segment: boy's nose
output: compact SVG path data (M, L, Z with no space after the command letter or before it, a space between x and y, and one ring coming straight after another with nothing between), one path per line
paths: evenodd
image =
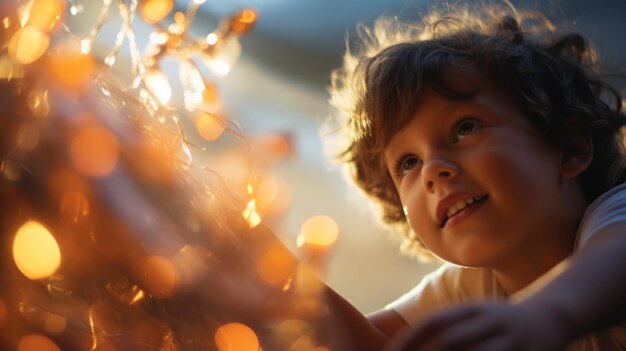
M423 185L426 191L430 192L434 192L435 188L439 183L448 181L456 177L459 172L458 166L454 163L450 161L441 159L432 159L423 166L422 173Z

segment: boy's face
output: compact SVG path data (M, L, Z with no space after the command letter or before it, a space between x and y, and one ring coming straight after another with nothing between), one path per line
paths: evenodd
M385 160L401 199L409 223L424 245L442 259L462 265L495 268L543 254L542 248L549 243L563 242L563 223L572 209L568 207L566 194L574 188L563 186L561 171L561 154L547 145L510 99L490 82L473 72L457 75L456 87L478 89L478 93L469 99L455 100L444 97L427 88L422 94L419 106L409 124L392 137L384 152Z

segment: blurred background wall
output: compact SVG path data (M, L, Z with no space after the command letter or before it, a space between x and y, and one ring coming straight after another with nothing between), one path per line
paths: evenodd
M223 101L222 113L238 122L247 136L253 138L269 135L285 136L291 147L286 156L266 170L268 175L285 182L290 189L289 208L267 223L285 243L296 251L295 241L303 222L314 215L325 215L333 218L339 226L339 238L328 253L324 276L329 285L346 297L363 312L370 312L380 308L416 284L425 273L435 268L437 264L426 264L399 254L398 243L390 239L388 232L379 225L374 213L352 186L348 186L342 173L324 153L319 129L329 113L327 88L330 83L330 71L340 66L347 40L353 41L357 23L370 24L380 15L395 16L405 20L416 19L420 11L426 11L435 2L423 0L212 0L203 4L192 29L193 34L205 35L215 28L219 18L229 15L243 7L250 7L258 11L258 22L252 33L242 38L243 55L229 74L215 83ZM598 47L608 69L622 72L626 70L626 6L625 0L564 0L559 2L525 1L510 1L519 8L529 7L543 9L557 22L569 23L588 35ZM224 165L219 161L206 160L208 166L218 169ZM186 8L188 0L177 0L176 7L182 11ZM100 43L115 39L104 34ZM207 142L207 149L220 144Z

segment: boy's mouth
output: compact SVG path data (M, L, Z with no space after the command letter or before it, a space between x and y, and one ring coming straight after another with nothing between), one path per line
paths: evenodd
M449 219L457 215L468 208L475 206L483 202L487 199L488 195L483 195L479 196L470 196L454 201L447 209L445 213L441 211L439 227L444 228Z

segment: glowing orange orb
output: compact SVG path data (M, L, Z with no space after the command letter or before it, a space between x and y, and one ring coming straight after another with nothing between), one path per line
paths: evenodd
M166 17L167 17L172 10L174 6L174 0L142 0L139 4L139 10L142 17L145 22L149 24L153 24L162 21Z
M27 26L14 33L9 42L8 51L11 58L16 62L23 64L29 64L40 58L45 53L48 48L50 40L49 36L38 28L31 26Z
M118 142L114 135L105 128L97 126L91 126L85 128L78 133L72 141L70 151L72 160L77 170L84 175L95 177L100 177L109 174L117 165L119 154L119 147Z
M239 12L231 19L230 24L230 29L236 33L241 34L245 34L251 30L256 21L257 15L255 11L251 9L244 9Z
M40 334L31 334L23 337L19 342L16 351L61 351L61 349L51 340L45 336Z
M258 338L252 329L245 325L240 323L228 323L219 327L216 332L214 338L218 351L259 351L260 346Z
M167 298L174 295L180 284L180 274L172 262L167 258L159 256L152 256L143 261L139 269L139 277L142 285L149 294L156 298Z
M298 245L300 246L305 243L323 247L333 244L337 240L339 230L337 225L333 218L321 215L312 217L305 221L302 226L300 235L298 238Z
M61 21L65 13L67 5L67 2L63 0L33 0L30 9L27 25L33 26L38 28L41 30L49 32L54 30Z
M196 122L196 127L201 137L207 140L212 141L218 139L225 130L223 126L217 121L216 117L208 114L202 113L198 118Z
M17 267L24 275L30 279L40 279L48 277L55 273L59 267L61 262L61 255L59 247L55 239L45 226L35 221L28 221L19 228L15 236L13 244L13 257Z

